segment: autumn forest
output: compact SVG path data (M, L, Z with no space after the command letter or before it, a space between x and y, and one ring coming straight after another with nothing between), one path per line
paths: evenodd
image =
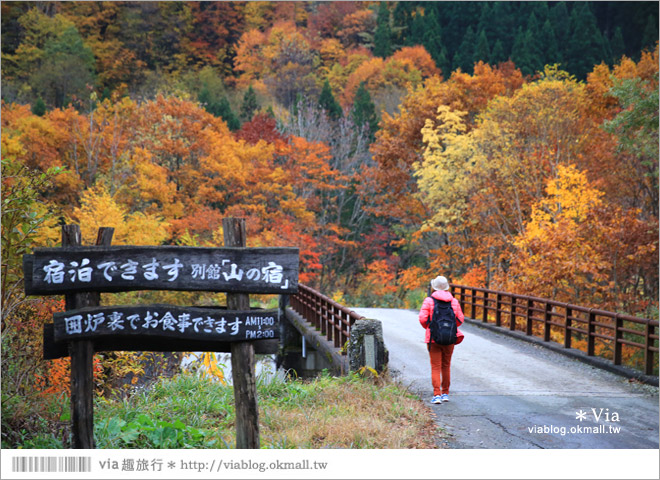
M300 280L346 305L419 308L430 279L441 273L455 283L525 294L649 318L658 318L658 2L237 2L2 2L2 257L3 445L23 445L16 431L37 429L45 408L24 399L68 390L67 363L41 361L41 325L63 306L61 299L27 300L22 292L22 255L37 246L58 246L62 223L80 223L85 244L94 243L98 226L116 227L113 244L219 246L223 242L222 219L229 216L246 218L249 246L295 246L301 250ZM122 354L97 364L97 375L117 380L139 376L145 364L142 358ZM125 295L116 302L142 301L215 303L217 298L154 293Z

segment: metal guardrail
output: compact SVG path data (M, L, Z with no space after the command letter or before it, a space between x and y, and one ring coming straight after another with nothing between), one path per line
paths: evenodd
M643 367L646 375L654 375L658 350L658 321L564 303L541 298L461 285L451 284L452 292L459 302L466 316L487 323L492 322L497 326L522 331L531 336L536 336L546 341L563 342L565 348L578 348L590 356L595 356L597 342L606 347L600 351L616 365L622 365L624 347L643 352ZM581 341L577 346L575 340L586 340L586 346ZM466 310L466 306L470 307L469 316Z
M329 298L317 291L303 284L299 284L298 293L290 296L289 301L291 308L302 316L316 328L320 330L322 335L325 335L328 340L334 343L335 348L341 348L347 341L350 337L351 328L355 321L364 318L353 311ZM344 350L342 354L347 354Z

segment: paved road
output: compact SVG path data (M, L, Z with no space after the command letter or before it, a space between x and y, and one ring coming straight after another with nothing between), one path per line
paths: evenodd
M450 402L432 406L438 423L449 435L448 444L449 448L546 448L559 449L578 448L603 449L608 448L657 449L659 445L659 404L657 388L636 383L540 347L470 325L460 327L466 336L465 341L454 349ZM407 310L355 308L360 315L382 321L385 343L390 355L390 369L398 379L427 401L431 399L430 367L422 329L417 320L417 312Z

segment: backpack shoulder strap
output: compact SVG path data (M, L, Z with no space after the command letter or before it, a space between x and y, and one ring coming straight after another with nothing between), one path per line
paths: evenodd
M441 300L431 296L434 302L434 304L451 304L451 301L447 301Z

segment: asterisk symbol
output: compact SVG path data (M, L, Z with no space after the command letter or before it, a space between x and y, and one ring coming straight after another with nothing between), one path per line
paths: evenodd
M168 468L173 469L176 467L176 463L174 461L170 461L169 463L168 461Z
M587 414L587 412L584 412L581 408L578 413L577 411L576 414L576 419L580 421L586 420Z

